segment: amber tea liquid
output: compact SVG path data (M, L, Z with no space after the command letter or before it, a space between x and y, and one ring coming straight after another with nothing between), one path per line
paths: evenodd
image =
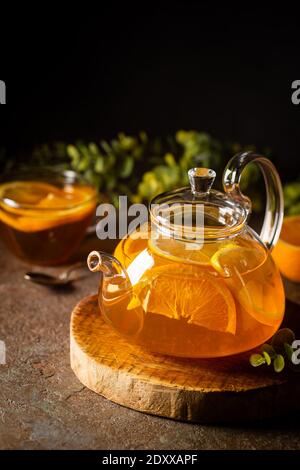
M283 318L285 301L281 279L272 259L266 249L255 241L245 231L233 240L226 242L205 243L201 249L186 251L182 242L174 240L165 240L159 241L134 239L134 235L120 242L114 254L128 271L132 287L123 289L122 279L109 280L103 279L101 306L106 319L118 331L126 335L137 343L156 352L178 356L195 357L214 357L230 355L248 350L268 340L278 329Z
M35 181L18 181L0 185L1 202L0 207L0 232L9 249L17 256L28 262L41 265L56 264L64 262L76 249L84 236L86 230L92 219L95 207L95 193L92 187L80 185L65 185L59 188L53 184L43 183Z

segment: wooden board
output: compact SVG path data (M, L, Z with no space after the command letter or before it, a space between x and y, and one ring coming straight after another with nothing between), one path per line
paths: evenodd
M300 382L298 374L277 374L270 369L253 369L248 362L249 353L222 359L187 359L170 357L151 353L137 346L130 344L105 323L98 307L96 296L91 296L82 300L74 309L71 320L71 366L80 381L87 387L114 402L139 411L175 419L196 422L222 422L255 420L276 416L300 409Z

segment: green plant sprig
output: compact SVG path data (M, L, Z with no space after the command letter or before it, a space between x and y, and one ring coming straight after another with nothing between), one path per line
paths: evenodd
M119 194L127 195L130 203L141 202L148 202L159 193L189 185L187 173L189 168L197 166L213 168L217 173L217 179L215 186L221 188L221 178L224 167L229 157L239 152L249 150L258 150L253 145L243 146L237 143L221 142L207 133L194 130L180 130L165 139L151 138L143 131L135 136L131 136L121 132L111 140L102 140L98 142L91 142L77 141L73 143L59 142L46 143L36 146L29 155L10 156L5 149L0 149L0 162L5 170L11 169L15 160L18 168L23 161L27 166L40 167L53 167L61 170L72 169L82 175L98 189L99 199L111 202L117 206ZM255 165L249 165L244 171L242 181L243 190L252 199L253 210L259 210L261 206L261 196L255 184L260 175L259 170ZM261 149L262 153L270 157L270 149Z
M286 365L295 372L300 372L300 366L296 365L292 362L292 358L294 351L292 345L295 339L295 334L291 329L287 328L279 329L271 340L271 344L267 343L263 344L259 353L252 353L249 359L250 364L254 367L259 367L263 365L270 366L272 365L275 372L279 373L283 371Z

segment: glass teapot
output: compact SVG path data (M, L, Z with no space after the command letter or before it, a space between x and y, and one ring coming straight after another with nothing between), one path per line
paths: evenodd
M223 174L224 193L211 189L215 176L215 171L204 168L194 168L189 171L190 186L159 195L150 203L150 221L131 233L119 243L113 256L107 253L92 251L88 258L89 270L102 272L99 294L99 305L106 322L128 339L154 352L170 355L188 357L220 357L238 353L254 348L269 339L279 327L283 319L285 303L284 292L280 274L269 253L279 237L283 215L283 199L281 183L276 169L267 158L250 152L235 155L227 165ZM251 210L251 201L240 191L240 179L245 166L251 162L257 163L263 173L267 193L265 218L259 237L247 223Z

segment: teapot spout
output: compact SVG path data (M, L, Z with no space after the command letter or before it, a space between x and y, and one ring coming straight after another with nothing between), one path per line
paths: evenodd
M113 256L104 252L92 251L88 256L87 261L87 265L92 272L102 272L101 288L102 303L109 304L112 302L117 301L130 293L132 289L132 286L126 271L118 260Z
M104 277L108 278L121 277L130 283L126 272L122 265L114 256L104 252L97 251L93 251L88 255L87 262L88 268L93 272L103 272Z

